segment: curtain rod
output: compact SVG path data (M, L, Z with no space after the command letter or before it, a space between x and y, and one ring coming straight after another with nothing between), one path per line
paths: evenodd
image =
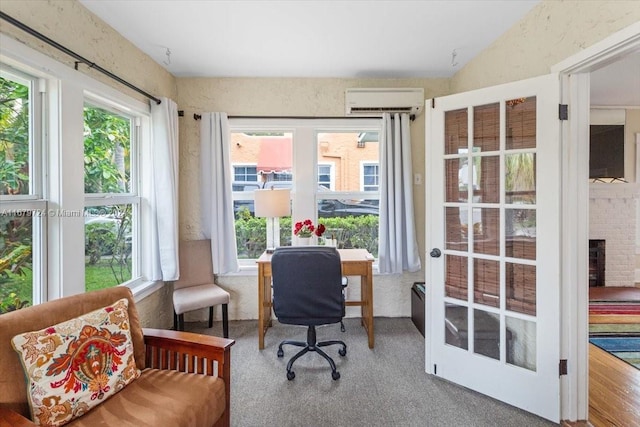
M367 117L345 116L228 116L229 119L239 118L244 119L358 119L377 118L375 117ZM201 114L194 113L193 116L194 120L201 120ZM184 110L178 111L180 117L184 116ZM410 115L410 120L413 121L415 120L415 115ZM393 119L393 115L391 118Z
M37 38L42 41L76 59L75 65L75 69L78 70L78 64L83 63L96 70L106 75L112 79L128 87L150 99L156 102L156 104L160 104L161 100L117 76L105 69L83 57L33 29L3 12L0 12L0 17L6 21Z

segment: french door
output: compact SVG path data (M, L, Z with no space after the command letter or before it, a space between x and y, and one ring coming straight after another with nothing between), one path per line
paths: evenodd
M427 188L427 313L426 368L428 372L554 421L559 421L560 288L560 163L559 80L556 74L449 96L427 101L427 174L432 179Z

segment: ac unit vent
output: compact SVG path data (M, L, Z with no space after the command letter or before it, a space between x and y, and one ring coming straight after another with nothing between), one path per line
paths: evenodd
M408 113L412 115L417 115L421 113L424 105L424 91L420 88L352 88L345 91L345 100L346 114L350 116L379 116L383 113Z

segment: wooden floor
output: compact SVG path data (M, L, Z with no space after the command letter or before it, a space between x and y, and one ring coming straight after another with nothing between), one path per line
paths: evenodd
M589 423L595 427L640 427L640 371L628 364L594 345L589 344ZM590 288L590 299L602 301L640 300L640 288ZM640 321L637 316L612 317L608 316L594 317L590 316L590 323L624 323Z
M636 369L630 365L590 343L589 356L589 422L595 427L627 427L640 426L640 370Z
M609 301L613 302L618 301L640 301L640 288L632 287L591 287L589 290L589 299L597 301Z

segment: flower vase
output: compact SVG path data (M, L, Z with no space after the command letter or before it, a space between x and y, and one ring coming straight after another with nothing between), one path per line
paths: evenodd
M303 237L297 236L298 246L309 246L313 244L312 242L312 238L311 236L305 237Z

